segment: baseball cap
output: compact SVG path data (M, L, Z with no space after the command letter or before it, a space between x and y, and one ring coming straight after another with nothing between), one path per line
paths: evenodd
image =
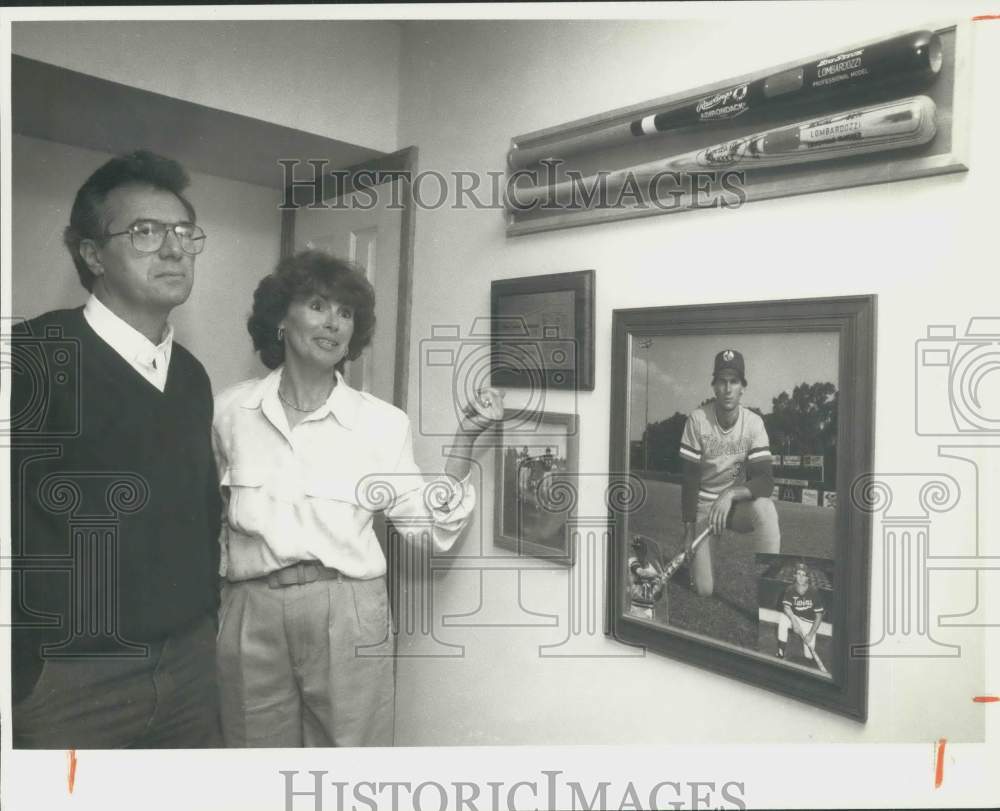
M715 356L713 374L713 381L717 378L720 372L724 370L731 370L737 372L743 385L747 385L745 374L745 364L744 359L741 353L734 349L726 349L721 351Z

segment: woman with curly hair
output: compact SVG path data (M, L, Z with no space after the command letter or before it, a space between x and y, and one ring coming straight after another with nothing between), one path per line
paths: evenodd
M475 501L468 454L450 455L442 478L426 482L414 462L410 424L405 412L347 384L342 370L369 345L375 328L374 291L364 275L347 263L319 251L306 251L284 259L257 286L248 327L255 349L272 373L228 388L216 398L214 441L226 508L221 539L224 576L218 645L218 659L223 731L227 745L247 747L392 745L394 706L394 658L385 580L386 561L372 526L373 513L382 509L404 536L409 525L418 536L429 529L436 549L449 549L468 522ZM476 403L464 410L453 444L468 449L481 432L503 416L501 393L484 389Z

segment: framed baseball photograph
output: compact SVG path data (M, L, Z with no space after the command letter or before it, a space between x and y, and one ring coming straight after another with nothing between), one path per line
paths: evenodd
M575 509L578 466L577 415L546 412L540 416L536 429L532 434L501 432L496 453L495 543L500 547L516 551L520 555L528 555L567 565L574 563L574 551L567 528L571 523ZM505 419L511 420L520 414L510 409L505 414Z
M872 467L875 296L618 310L614 312L610 471L640 477L646 489L643 502L612 514L616 532L609 556L608 628L616 638L723 673L863 721L866 717L867 660L850 652L868 641L870 526L868 515L850 500L851 484Z
M571 272L498 280L491 282L492 352L492 384L496 386L582 390L594 390L594 269Z

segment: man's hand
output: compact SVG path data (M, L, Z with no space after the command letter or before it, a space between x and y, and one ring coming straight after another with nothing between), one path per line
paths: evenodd
M722 533L726 526L727 519L733 503L733 493L729 490L725 490L720 494L716 500L711 506L708 513L708 525L711 527L713 534L718 535Z

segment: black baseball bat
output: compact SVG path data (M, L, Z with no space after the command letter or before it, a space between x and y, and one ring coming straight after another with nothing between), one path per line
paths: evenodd
M918 78L934 79L944 63L939 35L923 29L858 48L833 54L751 82L738 84L699 99L686 101L668 109L633 120L540 146L524 148L512 147L508 154L508 163L512 169L524 168L544 160L559 160L581 152L626 144L635 139L664 133L684 127L710 125L731 120L751 111L767 107L812 101L869 85Z

